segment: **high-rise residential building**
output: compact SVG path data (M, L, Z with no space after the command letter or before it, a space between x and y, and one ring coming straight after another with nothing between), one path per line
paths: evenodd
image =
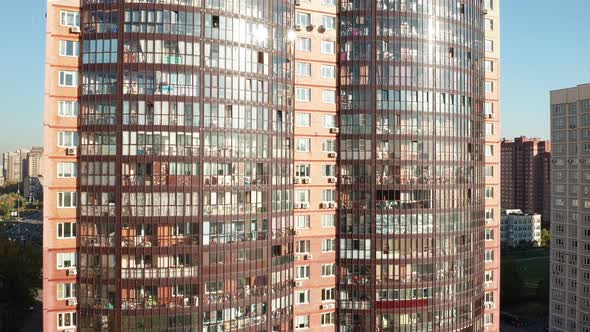
M551 332L569 332L590 331L590 197L590 142L590 105L590 83L574 87L552 91L550 95L551 107L550 111L552 152L551 171L551 255L549 323Z
M59 1L49 1L48 17L46 123L45 239L45 330L74 329L81 331L243 330L287 331L292 328L293 314L293 75L293 52L288 38L294 15L294 2L285 0L253 1L136 0L118 1Z
M21 182L26 174L27 169L26 166L26 158L28 150L23 149L19 149L12 152L7 152L3 153L3 172L6 182Z
M551 145L549 141L545 141L535 138L529 138L522 136L513 139L513 141L503 140L501 148L502 158L502 208L507 209L519 209L526 213L538 213L542 215L544 228L549 228L549 222L551 214L550 205L550 175Z
M43 147L33 147L26 155L26 172L25 176L35 177L39 177L43 174L42 169L42 165Z
M178 330L221 331L247 330L266 331L392 331L405 330L470 331L497 330L499 291L499 174L493 170L499 165L499 0L446 2L403 0L240 0L227 1L200 0L48 0L44 174L45 196L44 261L44 330L111 331Z

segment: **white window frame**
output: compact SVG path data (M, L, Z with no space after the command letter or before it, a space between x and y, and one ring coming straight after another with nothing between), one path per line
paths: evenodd
M56 269L59 270L66 270L71 268L75 268L77 265L77 261L76 252L68 252L64 253L56 253ZM63 264L67 261L70 261L71 266L66 266ZM60 265L61 262L61 267Z
M334 79L335 77L335 66L331 65L325 65L325 64L321 66L321 75L323 79Z
M79 73L76 71L60 70L58 73L58 86L63 87L76 87L77 89L79 82ZM71 75L71 78L72 82L70 86L70 84L66 84L67 78L66 74L67 75Z
M76 178L78 173L78 169L77 164L76 162L58 162L57 165L57 177L60 178Z
M57 299L60 300L65 300L69 299L76 298L76 284L77 283L74 282L70 283L58 283L56 288L57 294ZM68 289L69 287L69 290L70 296L65 296L66 289Z
M73 191L75 192L58 192L57 195L57 207L60 208L76 208L77 206L77 192ZM70 202L72 202L73 206L64 206L66 195L70 197Z
M80 12L73 11L61 10L60 13L60 26L65 27L80 27ZM68 15L72 15L72 18L74 22L73 24L69 24L68 21Z
M74 329L75 331L76 327L77 319L77 315L75 311L73 312L62 312L55 314L57 315L56 320L57 329L61 330ZM60 316L62 317L61 321L64 322L66 321L66 315L69 316L69 320L72 325L61 325L60 327Z
M60 131L57 133L58 137L58 147L61 148L76 148L78 145L78 133L75 131ZM69 145L67 145L63 142L66 140L66 135L70 135L72 136L67 139L73 142Z
M62 101L58 101L58 116L61 117L77 117L79 113L79 105L78 101L74 101L60 100Z
M77 224L74 220L74 222L61 222L57 223L56 228L56 233L57 239L75 239L77 234ZM71 236L64 236L65 226L66 224L69 225L70 229ZM61 230L61 235L60 233Z
M331 40L322 40L321 43L321 50L322 54L335 54L335 42Z
M80 49L80 45L79 41L67 40L59 40L59 55L63 57L71 57L76 58L74 57L79 57ZM67 48L68 43L72 43L72 48L73 54L67 54L66 50L67 52L68 46Z

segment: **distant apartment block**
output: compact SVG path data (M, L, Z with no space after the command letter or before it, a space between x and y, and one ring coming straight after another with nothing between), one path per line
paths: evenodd
M41 147L34 147L26 154L26 172L25 176L36 177L42 176L43 172L42 168L42 164L43 148Z
M501 218L501 238L502 244L511 247L516 247L522 244L529 244L533 243L536 246L540 245L541 237L541 214L528 214L524 213L519 209L510 209L508 210L503 210Z
M528 214L538 213L543 216L543 226L549 228L551 206L550 201L550 176L551 142L522 136L513 139L513 141L503 140L501 149L502 157L502 209L519 209Z
M22 181L24 176L26 176L27 169L26 166L26 159L28 151L23 149L19 149L15 151L3 153L3 171L4 177L6 182L18 182Z
M551 332L590 332L590 83L550 92L550 111L552 150L551 173L551 231L550 312L549 323Z

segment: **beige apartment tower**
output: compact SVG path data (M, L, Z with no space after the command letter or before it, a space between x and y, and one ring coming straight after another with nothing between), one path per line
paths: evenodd
M550 112L552 150L551 173L551 252L549 325L552 332L590 332L590 326L590 83L550 92Z

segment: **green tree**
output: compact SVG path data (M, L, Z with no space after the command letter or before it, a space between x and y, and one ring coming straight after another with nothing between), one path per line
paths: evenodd
M0 239L0 309L0 330L5 331L19 331L24 321L25 317L28 312L27 308L31 306L34 302L36 294L36 289L41 287L40 273L42 266L42 256L40 248L29 245L25 245L4 239Z
M541 246L546 247L550 245L550 234L549 230L545 229L542 229L541 234Z

